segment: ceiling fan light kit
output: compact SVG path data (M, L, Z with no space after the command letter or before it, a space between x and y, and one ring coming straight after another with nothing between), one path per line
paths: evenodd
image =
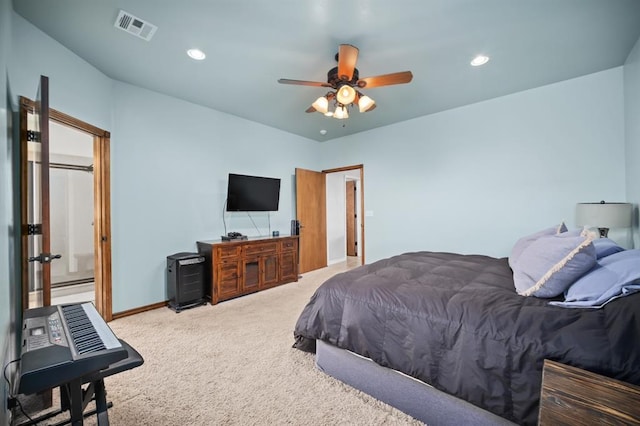
M406 71L363 78L359 78L359 70L355 68L359 50L354 46L342 43L336 56L339 65L331 69L327 74L327 82L321 82L286 79L279 79L278 83L322 87L328 87L334 90L329 92L324 96L318 97L305 112L320 112L326 116L338 119L348 119L348 107L357 105L361 113L372 111L376 106L375 101L355 89L379 87L389 85L409 83L412 79L412 72ZM329 108L329 103L335 99L333 113Z

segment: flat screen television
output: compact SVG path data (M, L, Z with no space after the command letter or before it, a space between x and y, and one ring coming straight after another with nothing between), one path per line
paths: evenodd
M280 179L274 178L263 177L233 174L230 173L228 179L228 186L226 208L227 211L277 211L279 206L280 184Z

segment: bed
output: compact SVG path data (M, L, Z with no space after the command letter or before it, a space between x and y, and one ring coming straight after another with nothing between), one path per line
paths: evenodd
M295 348L317 353L316 364L324 371L428 423L439 424L473 423L478 424L536 424L544 358L556 361L634 384L640 384L640 293L633 293L640 281L640 275L625 278L624 297L619 295L598 306L571 306L567 287L556 297L523 296L515 284L520 268L514 266L517 256L532 256L516 244L510 258L431 252L415 252L398 255L336 275L320 286L301 313L294 330ZM602 274L601 260L589 237L582 236L582 247L563 259L568 263L574 262L587 252L591 265L567 278L573 286L584 276ZM541 272L546 279L560 272L555 258L552 267ZM633 255L631 262L640 263L640 250L626 250ZM538 236L525 241L529 246ZM534 285L540 281L533 273ZM609 259L621 256L616 252Z

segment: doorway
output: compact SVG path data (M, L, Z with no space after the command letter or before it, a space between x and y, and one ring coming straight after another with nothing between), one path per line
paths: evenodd
M49 121L49 189L50 251L61 257L50 263L50 303L54 305L66 303L95 302L93 250L93 138L89 134L53 121ZM38 184L43 165L39 158L40 145L32 140L27 144L28 174L32 176L29 194L32 206L36 206L42 189ZM29 307L44 306L44 288L40 285L43 281L41 275L42 269L31 263L29 273ZM36 128L36 115L28 111L27 116L27 128L32 129ZM39 223L38 209L30 208L29 223ZM37 245L30 257L40 250Z
M51 251L62 256L60 260L51 263L51 301L52 305L70 303L95 302L94 253L93 228L94 213L93 178L93 136L85 132L53 121L50 124L49 144L50 160L49 164L50 182L50 191Z
M46 132L62 133L66 140L52 143L53 150L46 148L47 159L41 163L35 160L34 152L41 151L35 142L29 116L35 112L36 102L21 96L20 102L21 185L21 221L23 230L22 257L22 293L23 309L58 303L76 303L76 299L51 299L57 288L77 286L71 293L76 293L82 288L86 294L79 297L93 300L97 309L106 321L112 320L111 285L110 202L110 133L51 108ZM53 278L47 285L39 286L38 268L30 261L34 245L28 242L35 236L29 230L34 229L37 237L38 216L32 213L46 207L38 205L40 199L45 200L44 190L39 189L34 178L38 173L48 173L51 182L58 181L62 186L47 186L46 206L52 214L52 230L49 234L58 235L58 243L54 242L51 251L56 256L56 249L66 253L49 265ZM81 198L80 203L69 210L62 198ZM69 145L68 138L78 138L76 142ZM47 170L41 169L40 164L48 164ZM67 228L65 233L60 233L61 228Z
M347 170L335 171L325 174L326 180L327 251L326 256L329 265L345 262L352 267L362 265L359 251L360 245L360 229L359 222L361 217L360 206L358 202L360 189L360 170Z

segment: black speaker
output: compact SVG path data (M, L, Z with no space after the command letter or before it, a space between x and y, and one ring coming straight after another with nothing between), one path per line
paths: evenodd
M167 256L167 292L169 300L169 307L177 312L192 307L207 304L204 297L205 283L205 257L197 253L182 252Z
M300 233L300 224L298 220L291 220L291 235L299 235Z

